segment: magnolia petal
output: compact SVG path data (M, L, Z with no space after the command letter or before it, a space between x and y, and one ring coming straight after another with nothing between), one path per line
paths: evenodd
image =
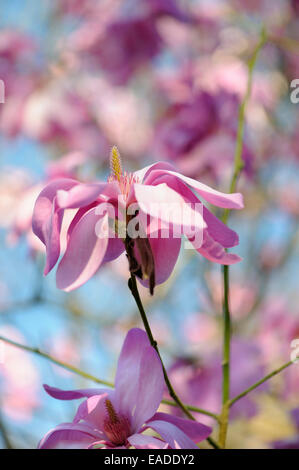
M232 230L209 211L206 207L202 205L197 197L187 185L176 177L172 175L163 175L157 178L153 184L158 184L163 181L171 188L183 196L186 202L193 204L193 207L201 211L208 230L214 240L215 240L227 248L237 245L239 242L238 236L236 232Z
M181 244L181 238L175 237L173 236L173 232L170 231L169 238L163 238L162 233L162 229L160 229L155 232L152 231L148 238L150 244L154 259L155 279L155 284L158 285L164 283L170 276L173 270L178 258L180 252ZM138 277L139 282L148 288L149 282L147 279L139 279ZM136 258L139 259L139 255L135 247Z
M140 363L144 351L149 345L149 341L145 332L138 328L133 328L128 333L126 337L119 357L115 381L115 396L114 401L118 411L126 415L131 416L137 400L139 384Z
M106 389L92 388L86 389L68 390L64 390L57 388L44 384L43 387L47 394L56 399L63 400L70 400L90 397L95 395L99 395L103 393L105 393L108 391Z
M207 230L204 230L203 237L203 242L200 248L195 247L196 251L209 260L217 263L225 265L229 265L234 264L240 262L242 258L235 254L226 252L224 248L221 244L214 240ZM190 242L194 245L194 244L191 238L189 238Z
M93 208L83 216L73 229L69 239L66 251L57 269L57 287L66 291L70 291L79 287L90 279L94 275L101 265L107 250L108 240L108 215L106 214L100 218L96 213L96 208Z
M95 431L89 426L84 423L64 423L49 431L43 438L40 442L38 446L39 449L76 448L85 448L91 445L93 441L98 441L101 437L101 435Z
M146 181L147 184L153 184L155 178L160 177L164 174L167 174L175 176L182 181L190 186L196 191L207 201L215 206L230 209L241 209L244 207L243 200L243 196L239 193L231 193L229 194L223 193L212 188L189 177L184 176L177 172L169 170L153 170L150 174Z
M198 443L207 438L211 434L212 430L210 427L196 421L191 420L177 417L173 415L165 414L167 413L157 412L153 417L147 424L150 425L150 421L164 421L170 423L174 425L186 434L194 443Z
M135 172L134 173L135 180L141 183L147 184L146 181L147 178L153 170L175 170L174 166L171 164L167 162L160 161L160 162L155 163Z
M148 426L158 433L169 445L171 449L199 449L196 445L183 431L171 423L163 420L156 420L148 422Z
M186 227L187 231L191 227L198 230L203 230L206 226L202 216L201 211L194 210L193 206L186 203L185 199L178 193L169 187L166 183L162 183L155 186L136 184L134 186L135 196L141 211L165 223L173 224L173 225L182 229Z
M134 434L128 438L129 443L135 448L138 449L167 449L169 444L155 437L147 435L141 434Z
M134 411L132 425L134 430L138 431L145 422L154 415L160 404L162 399L165 386L164 377L160 359L159 358L157 353L153 347L147 346L144 350L141 358L138 379L138 390L135 410Z
M108 399L112 400L113 392L112 390L106 393L99 395L95 395L88 398L79 405L77 412L73 421L74 423L78 423L83 420L83 421L88 423L91 427L102 433L103 431L104 421L107 416L106 401ZM103 432L102 437L107 439L106 435Z
M78 184L75 180L67 179L60 179L52 182L45 187L38 197L35 204L32 221L32 227L33 231L46 247L46 263L44 271L45 275L49 273L55 265L60 255L60 233L63 216L63 211L59 209L56 203L56 195L58 190L62 189L66 191Z
M108 184L109 183L95 183L91 184L78 184L70 189L69 191L63 190L58 190L57 195L57 203L60 208L64 208L73 209L83 207L88 205L95 201L100 194L104 192Z

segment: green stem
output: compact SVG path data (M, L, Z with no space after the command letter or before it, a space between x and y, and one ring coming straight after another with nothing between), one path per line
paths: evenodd
M221 447L225 448L226 438L229 419L229 409L230 379L230 351L231 329L231 318L229 306L229 267L224 265L223 270L224 297L223 299L223 319L224 323L223 336L222 388L222 409L220 417L219 440ZM265 43L267 38L264 27L261 32L259 41L248 63L248 79L246 92L239 109L238 126L237 136L234 160L234 170L230 185L230 193L235 192L238 179L244 165L242 158L244 130L245 124L245 118L247 105L250 98L252 86L253 73L259 53ZM224 223L227 223L230 211L227 208L224 212L222 219Z
M188 405L184 404L185 407L190 411L196 412L207 416L211 417L217 421L219 420L219 417L214 413L201 408L196 407L191 405ZM162 403L167 405L177 407L178 405L174 401L165 399L165 400L162 401Z
M12 340L2 336L0 336L0 341L2 341L13 346L31 353L38 355L38 356L48 360L54 364L67 370L75 374L84 378L92 381L96 383L110 387L114 387L113 383L103 380L85 372L79 369L61 361L46 353L42 351L38 348L34 348L29 346L18 343ZM189 405L183 405L191 411L197 412L214 418L216 420L218 419L217 415L216 415L209 411ZM172 406L177 406L177 404L170 400L163 400L162 403Z
M258 387L267 381L281 372L292 364L294 364L294 362L293 361L289 361L277 369L267 375L262 379L260 380L244 391L229 401L229 407L230 407L239 400Z
M244 166L244 163L242 159L243 143L246 110L251 94L252 87L253 73L259 53L262 47L263 47L267 40L266 30L263 28L261 32L259 42L254 50L253 54L248 63L248 79L246 91L245 95L240 105L239 111L238 124L237 136L236 143L234 161L234 170L230 185L230 193L234 193L239 176ZM226 209L222 219L224 223L227 223L228 218L230 211L229 209Z
M29 346L18 343L12 340L2 336L0 336L0 341L2 341L23 350L30 352L46 359L56 365L74 373L80 376L90 380L96 383L110 387L113 387L113 384L107 381L105 381L96 377L77 368L59 360L48 354L42 351L38 348L34 348Z
M2 436L6 449L13 449L12 443L11 443L7 433L5 427L0 419L0 432Z
M158 347L157 342L154 338L141 300L138 289L135 275L131 273L131 277L129 280L128 285L134 298L141 316L143 324L151 345L156 351L158 355L161 362L165 382L168 389L169 394L176 404L189 419L195 420L194 416L193 416L188 408L184 404L177 395L170 381L165 367ZM207 438L208 441L213 447L218 448L218 444L211 438Z
M228 401L229 397L230 389L230 350L231 328L231 322L229 304L229 271L228 266L223 266L224 293L223 308L224 333L223 338L224 338L223 345L223 359L222 366L223 376L222 399L222 403L224 404Z

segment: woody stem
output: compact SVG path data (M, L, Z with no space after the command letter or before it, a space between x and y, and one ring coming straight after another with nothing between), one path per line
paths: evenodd
M141 316L145 330L149 339L151 345L156 351L160 359L163 371L165 382L169 392L169 394L178 406L189 419L194 420L195 419L188 409L185 406L175 392L172 385L170 381L158 348L157 342L154 338L142 303L139 293L138 289L135 275L131 273L131 277L128 282L128 285L134 298ZM218 444L212 439L208 437L208 441L214 448L218 448Z

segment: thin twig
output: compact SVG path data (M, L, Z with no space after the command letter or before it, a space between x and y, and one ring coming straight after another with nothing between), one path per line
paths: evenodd
M293 361L289 361L277 369L267 375L262 379L257 382L241 393L229 401L229 407L230 407L239 400L258 387L267 381L281 372L292 364L294 364L294 362Z
M230 351L231 329L231 319L229 304L229 266L223 266L223 283L224 287L223 310L223 320L224 324L223 335L223 351L222 374L222 411L220 416L219 439L221 447L225 447L228 423L229 419L229 405L228 407L230 392ZM259 53L267 39L264 27L261 32L259 41L248 64L248 81L245 95L241 103L239 110L238 127L236 144L234 162L234 169L230 185L230 193L235 192L236 187L239 176L244 166L242 156L246 109L250 98L252 86L253 73ZM222 219L224 223L227 223L230 211L228 208L224 212Z
M135 275L131 273L131 277L129 280L128 285L136 302L139 311L148 337L151 345L156 351L160 359L163 371L165 382L171 397L177 405L188 418L192 420L195 420L194 416L191 414L190 409L187 408L177 395L170 381L165 367L158 347L157 342L154 338L141 300L138 289ZM219 447L217 443L211 438L207 438L208 442L215 448Z

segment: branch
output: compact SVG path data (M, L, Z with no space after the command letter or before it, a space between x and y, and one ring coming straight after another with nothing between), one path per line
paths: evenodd
M294 364L294 362L293 361L289 361L280 367L264 377L264 378L260 380L244 391L229 401L229 407L230 407L239 400L258 387L267 381L281 372L292 364Z

